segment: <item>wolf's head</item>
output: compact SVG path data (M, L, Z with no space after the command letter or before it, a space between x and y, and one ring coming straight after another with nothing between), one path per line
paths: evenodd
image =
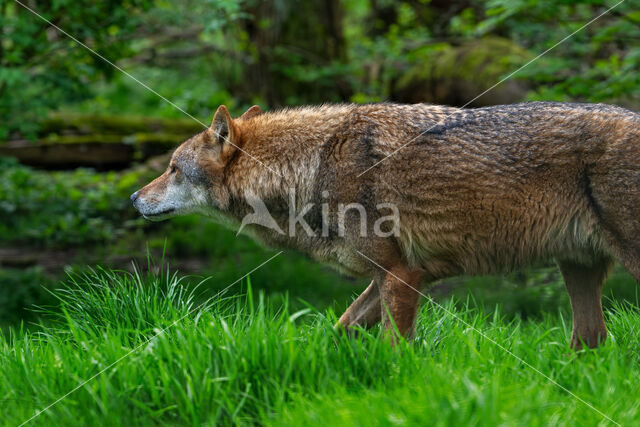
M236 152L241 141L240 122L262 113L258 106L253 106L237 120L232 119L226 107L221 105L216 112L210 127L181 144L173 154L168 167L163 174L141 189L130 195L134 206L145 218L153 220L162 220L176 215L197 212L205 213L212 209L225 209L229 200L229 193L223 181L225 167Z

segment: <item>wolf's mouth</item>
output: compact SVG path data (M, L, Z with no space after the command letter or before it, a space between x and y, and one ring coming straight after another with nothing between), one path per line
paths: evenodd
M147 214L142 215L147 218L151 218L163 216L173 212L174 210L175 212L175 208L171 208L163 211Z

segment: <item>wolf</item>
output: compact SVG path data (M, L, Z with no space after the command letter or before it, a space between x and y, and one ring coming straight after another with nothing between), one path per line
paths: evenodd
M380 322L385 330L412 337L421 287L440 279L457 275L498 274L520 269L536 262L555 259L563 276L573 312L572 348L595 347L607 337L601 302L602 285L616 259L640 281L640 115L612 105L540 102L469 109L422 104L406 105L387 103L308 106L264 112L256 105L234 120L225 106L217 108L210 127L182 143L173 153L166 172L131 196L134 206L145 217L154 221L196 211L236 228L247 215L256 215L253 200L259 199L277 226L264 226L272 221L245 221L243 231L268 245L301 251L348 274L372 279L371 283L341 316L338 325L351 331L355 326L369 328ZM388 206L396 207L398 221L379 221L390 215ZM326 212L339 212L342 206L343 219ZM291 222L292 203L296 216Z

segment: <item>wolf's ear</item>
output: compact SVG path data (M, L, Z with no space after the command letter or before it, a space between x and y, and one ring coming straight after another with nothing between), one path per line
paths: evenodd
M226 106L221 105L214 115L209 131L212 137L214 143L221 145L223 158L227 158L234 152L237 147L239 133L233 119L232 119Z
M243 120L252 118L261 114L262 114L262 110L258 105L254 105L248 109L243 115L238 118Z

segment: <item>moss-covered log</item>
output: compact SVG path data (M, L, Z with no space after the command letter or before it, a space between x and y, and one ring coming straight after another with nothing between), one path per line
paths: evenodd
M395 82L392 97L395 101L411 103L424 102L457 106L464 105L500 81L503 76L515 70L531 58L531 54L518 45L508 40L496 37L488 37L464 43L459 46L443 44L434 50L429 50L399 79ZM509 79L476 99L469 105L474 107L509 103L521 101L529 87L515 79Z
M64 169L82 166L103 169L118 169L127 167L133 163L167 152L192 135L202 130L202 126L193 120L173 120L143 117L118 116L89 114L65 114L57 113L46 119L43 123L37 140L33 141L18 139L0 143L0 156L16 157L22 164L51 169Z
M50 169L64 169L82 166L103 169L118 169L127 167L133 163L145 160L150 157L165 153L174 148L187 137L183 135L177 135L158 133L137 133L130 135L76 135L50 136L34 142L24 140L10 141L0 146L0 156L15 157L23 164Z
M202 130L202 125L191 119L169 119L138 116L70 113L54 113L44 120L38 133L39 136L44 137L54 134L78 134L82 135L93 134L109 134L124 135L136 133L160 133L190 135Z

